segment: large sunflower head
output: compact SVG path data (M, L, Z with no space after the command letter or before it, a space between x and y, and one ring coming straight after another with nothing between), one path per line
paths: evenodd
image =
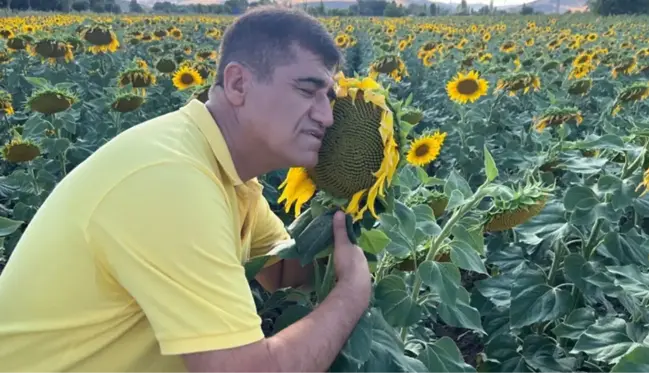
M319 153L317 165L311 169L291 168L285 180L280 186L283 191L278 203L285 202L285 211L288 213L295 203L295 216L299 215L302 206L319 190L335 200L343 200L346 204L345 211L353 216L354 221L361 219L368 209L374 218L378 218L375 204L378 198L386 196L386 189L391 183L401 159L399 148L401 137L399 122L389 102L387 92L372 78L347 78L340 72L336 77L336 96L332 103L334 123L325 133Z
M481 97L487 94L489 84L486 80L480 77L478 71L472 71L466 74L459 72L454 79L447 84L447 93L450 99L461 104L465 104L468 102L474 102Z

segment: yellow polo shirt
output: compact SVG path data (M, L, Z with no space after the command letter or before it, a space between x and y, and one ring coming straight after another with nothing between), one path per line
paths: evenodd
M178 110L143 123L125 131L100 148L59 183L28 226L0 278L0 371L185 371L180 354L239 346L263 339L261 322L242 265L250 258L265 254L275 242L289 238L282 221L271 212L256 179L243 183L237 174L227 146L217 125L202 103L195 100Z

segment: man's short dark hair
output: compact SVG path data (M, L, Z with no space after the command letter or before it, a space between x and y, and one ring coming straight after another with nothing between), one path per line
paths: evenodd
M293 62L295 57L293 46L297 45L320 57L326 68L333 69L342 64L343 58L332 37L322 23L303 11L271 5L256 7L237 18L226 30L221 41L220 54L220 59L217 70L216 85L222 85L224 67L229 63L235 61L243 64L254 71L258 79L265 81L270 80L276 67Z

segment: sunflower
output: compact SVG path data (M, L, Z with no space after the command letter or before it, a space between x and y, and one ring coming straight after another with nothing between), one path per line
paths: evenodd
M630 104L641 101L646 100L649 96L649 82L636 82L630 86L623 89L619 93L613 105L612 115L617 115L622 109L625 104Z
M380 84L370 77L361 79L345 77L341 72L336 75L335 98L332 103L335 124L326 131L319 153L318 163L313 169L291 168L279 189L284 189L277 203L285 202L285 211L288 213L295 203L295 217L299 216L301 208L319 189L328 196L347 201L345 210L356 222L368 211L378 220L375 203L379 197L385 197L387 188L391 183L400 161L401 155L398 149L400 140L399 123L388 102L388 94Z
M500 79L497 84L496 91L508 91L509 96L515 96L521 89L526 95L532 88L536 91L540 90L541 83L539 77L533 73L525 72L518 72L506 76Z
M437 130L435 133L423 135L411 142L409 150L407 154L407 160L410 164L418 166L424 166L437 158L447 135L446 132L441 133Z
M516 44L512 41L507 41L503 43L500 48L500 51L504 53L513 53L516 49Z
M401 81L402 77L409 75L405 64L399 55L389 54L380 57L371 63L369 70L369 74L370 78L375 79L377 78L379 74L386 74L392 77L396 81Z
M548 126L557 126L572 120L576 121L578 125L583 122L583 118L581 112L577 108L573 107L564 108L550 107L543 114L537 121L536 119L534 126L537 132L542 132Z
M110 26L97 25L84 29L81 33L81 38L92 45L87 49L93 54L111 52L116 52L120 45L116 35L110 28Z
M116 96L111 104L111 108L116 111L122 113L131 112L136 110L146 101L144 96L128 92L127 93L123 93Z
M479 73L476 71L472 71L466 74L459 72L454 79L447 83L447 94L450 99L461 104L465 104L468 102L474 102L481 97L487 94L488 90L489 84L485 79L479 77Z
M29 54L34 57L39 56L44 60L48 61L52 65L56 63L58 59L63 59L67 62L71 62L74 58L72 50L73 50L73 46L64 41L53 38L44 38L32 45L28 45L26 49Z
M0 89L0 114L7 116L12 115L15 113L14 109L12 105L12 95L8 92Z
M336 36L335 41L335 43L337 47L341 48L345 48L349 46L350 42L350 38L348 34L344 33L340 33Z
M151 86L156 84L157 80L156 76L146 68L135 67L124 71L119 74L118 79L118 84L120 87L124 87L130 84L134 90L139 92L143 94L147 88Z
M626 75L631 75L637 72L638 70L637 57L634 56L623 59L619 62L612 69L611 74L613 78L617 78L620 73Z
M511 229L527 221L540 213L545 206L547 199L552 196L555 186L544 186L541 182L527 179L524 184L522 182L517 185L516 189L504 186L509 191L501 195L509 197L505 198L501 197L494 199L492 206L487 212L484 226L483 227L484 232L498 232Z
M28 162L38 157L41 153L41 149L39 145L28 139L23 139L21 135L14 130L14 136L11 141L3 146L2 151L2 156L7 162L18 163Z
M196 69L188 65L184 65L174 73L172 81L175 87L179 90L184 90L193 86L200 85L203 83L203 78Z
M31 95L27 102L27 103L31 110L48 115L53 114L67 110L74 104L78 102L78 98L70 91L62 89L49 87L43 87Z

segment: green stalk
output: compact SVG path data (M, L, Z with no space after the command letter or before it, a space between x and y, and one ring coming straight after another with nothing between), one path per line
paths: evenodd
M555 246L555 255L553 259L550 271L548 275L548 285L552 286L559 266L559 262L560 262L563 256L564 248L564 243L561 241L556 241L557 248Z
M40 186L39 188L38 182L35 175L33 166L30 161L30 163L28 167L27 167L29 175L31 176L36 195L40 197L41 191Z
M461 207L460 209L455 211L438 236L434 240L425 258L425 261L432 260L436 255L444 240L449 236L454 225L469 211L475 207L475 206L480 200L482 196L482 189L485 184L479 188L472 198L470 202ZM421 278L417 272L411 297L413 303L419 303L419 293L422 283ZM401 338L404 342L407 335L407 327L401 328Z
M334 281L334 276L335 274L334 269L334 265L333 254L329 254L327 265L322 283L319 289L319 294L318 298L319 302L322 302L330 292Z
M599 218L595 223L592 229L588 239L587 243L584 247L583 254L586 260L588 261L593 253L595 248L599 230L600 230L603 220Z

